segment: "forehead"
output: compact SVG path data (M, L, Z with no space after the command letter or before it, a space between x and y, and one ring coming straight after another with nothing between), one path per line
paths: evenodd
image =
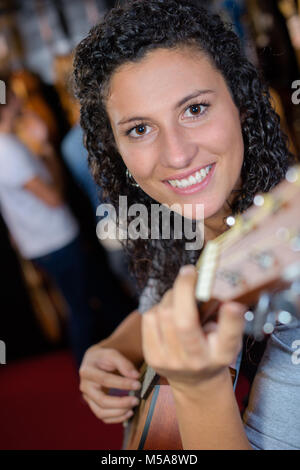
M199 50L185 47L181 49L157 49L147 54L143 59L138 62L130 62L123 65L112 75L109 86L109 90L106 101L109 114L117 109L123 112L130 112L130 108L137 106L139 104L146 105L149 110L158 103L162 104L174 96L175 100L182 97L185 94L200 88L207 89L225 84L221 73L216 70L207 56Z

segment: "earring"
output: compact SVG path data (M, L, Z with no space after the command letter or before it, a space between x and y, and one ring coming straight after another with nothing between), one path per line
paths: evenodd
M126 178L129 185L130 183L130 185L135 187L139 187L139 185L140 184L136 183L128 169L127 167L126 172Z

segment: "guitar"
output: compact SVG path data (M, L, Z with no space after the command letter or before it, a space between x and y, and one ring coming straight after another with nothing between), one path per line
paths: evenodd
M251 306L256 304L256 309L245 313L245 332L258 340L263 339L265 335L272 333L277 324L288 324L292 327L297 324L300 315L300 165L288 170L285 180L269 193L256 195L253 205L241 215L227 221L234 226L219 237L207 243L197 263L198 277L195 294L199 307L199 311L202 324L216 315L221 303L232 300ZM125 425L125 436L123 448L127 450L143 449L148 450L181 450L182 446L171 388L165 378L159 376L144 363L140 403L135 414ZM234 381L235 369L229 368Z

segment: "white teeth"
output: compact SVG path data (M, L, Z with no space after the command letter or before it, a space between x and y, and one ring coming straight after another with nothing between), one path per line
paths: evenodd
M195 174L186 179L176 180L168 180L169 183L174 187L185 188L189 186L191 186L199 182L203 181L203 180L207 175L211 169L213 165L209 165L205 168L203 168L195 173Z
M182 187L186 187L189 186L189 181L186 179L184 179L180 182L182 183Z
M200 172L198 172L200 171L196 172L196 178L197 182L201 182L203 178L202 177Z

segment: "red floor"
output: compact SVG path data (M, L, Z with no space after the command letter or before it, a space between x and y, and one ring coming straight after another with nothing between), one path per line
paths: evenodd
M82 399L78 387L78 377L69 351L62 351L39 357L24 360L5 365L0 365L0 450L30 449L39 450L69 450L78 449L82 450L93 449L109 450L120 449L122 441L122 425L105 425L96 418Z
M106 425L96 418L82 399L78 386L78 375L69 352L65 351L50 354L5 365L0 365L0 450L72 450L76 449L85 450L113 450L121 448L122 440L122 425ZM248 385L242 376L238 388L238 400L240 405Z

